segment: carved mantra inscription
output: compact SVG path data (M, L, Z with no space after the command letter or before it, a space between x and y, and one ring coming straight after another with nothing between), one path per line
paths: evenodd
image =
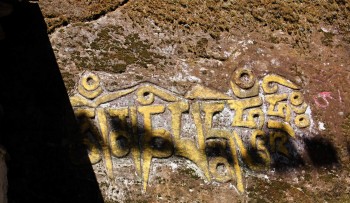
M304 101L303 96L296 85L282 77L274 74L264 76L261 80L257 80L250 69L241 68L235 71L230 82L232 92L231 96L216 91L199 85L195 86L183 97L149 83L145 83L126 89L114 92L107 92L100 82L100 78L94 73L84 73L77 88L77 94L70 99L81 128L81 133L86 134L85 143L88 149L90 161L93 165L103 160L109 178L113 179L113 158L132 158L138 175L142 177L144 191L146 189L153 158L167 158L171 156L179 156L190 160L200 168L208 181L215 181L222 182L235 181L239 191L244 192L242 165L256 171L270 166L272 154L276 154L287 157L291 155L287 145L288 140L296 139L295 132L310 126L310 117L308 106Z

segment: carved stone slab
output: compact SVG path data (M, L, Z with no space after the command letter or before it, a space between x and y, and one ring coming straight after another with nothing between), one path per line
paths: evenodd
M279 75L270 74L257 78L249 68L240 68L235 71L230 82L231 90L227 93L222 93L198 84L184 95L179 95L154 84L145 82L134 86L113 92L107 91L97 72L83 72L76 88L76 94L70 98L81 132L84 136L90 160L101 184L102 179L108 184L113 187L118 177L126 175L118 173L124 167L131 168L140 180L142 184L142 190L146 193L148 183L153 174L152 164L168 164L177 159L186 159L195 167L203 181L226 182L232 182L239 193L244 192L244 170L263 170L278 162L286 163L295 161L297 157L304 150L299 141L302 136L307 136L311 129L312 121L311 110L304 100L299 86Z

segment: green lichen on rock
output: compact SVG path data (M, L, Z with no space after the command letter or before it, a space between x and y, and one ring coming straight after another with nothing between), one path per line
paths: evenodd
M196 180L200 179L200 178L192 168L180 168L179 171L180 174L183 174L188 176Z
M104 24L97 28L96 29L92 23L83 23L82 22L73 24L68 28L58 30L55 34L55 40L52 40L53 48L56 54L60 56L58 62L61 68L61 72L68 92L70 92L74 87L75 80L74 79L79 71L89 70L109 72L112 73L123 73L128 66L135 66L146 69L151 66L153 67L162 68L167 62L165 56L158 52L155 52L155 46L147 39L141 39L138 33L132 32L126 32L124 27L114 24ZM69 71L65 69L61 67L71 67ZM139 80L142 76L138 76Z
M333 42L333 38L334 34L330 32L323 32L323 36L321 38L322 45L323 44L326 46L331 46Z
M266 29L272 32L278 30L288 33L291 38L288 43L298 48L309 49L310 37L313 31L312 28L319 24L332 25L338 25L340 32L346 34L350 26L350 3L347 1L334 0L324 1L282 0L271 0L257 1L245 0L231 1L223 0L219 1L209 0L202 1L198 0L188 1L190 0L157 0L155 1L145 0L143 1L137 1L130 4L128 10L124 10L130 15L134 22L143 23L145 15L157 25L165 29L176 30L181 30L185 33L192 33L199 29L209 34L214 39L220 38L220 34L226 32L234 32L238 30L244 35L253 32L259 32L262 36L266 35ZM266 38L268 41L269 37L267 34Z
M118 73L124 72L128 65L135 64L145 68L147 68L147 64L155 64L154 59L158 58L162 58L162 56L157 54L150 51L151 45L148 40L142 41L138 34L133 34L126 36L124 42L114 39L108 34L109 32L105 30L101 30L98 34L98 38L93 41L90 45L92 49L96 51L98 50L100 51L99 55L94 56L92 61L96 64L88 64L86 60L80 60L82 67L88 67L93 70L104 71L108 71ZM118 60L118 62L114 62L114 58Z
M117 73L123 73L128 65L137 65L147 69L149 64L158 65L156 60L165 58L161 55L152 51L152 44L147 40L142 40L137 33L133 33L126 36L123 35L124 28L117 25L112 25L104 26L95 33L90 31L92 25L79 23L74 25L75 26L74 30L66 31L59 34L66 37L67 41L62 41L58 45L57 49L61 48L64 46L72 48L60 51L67 53L66 56L69 60L75 64L79 70L84 70L86 69L98 71L103 71ZM80 35L80 30L84 30L84 32L88 32L87 36L83 35ZM95 37L88 36L93 34Z
M72 23L82 21L88 21L96 19L101 16L109 12L114 10L120 6L123 2L123 0L53 0L40 0L39 4L41 8L47 24L49 33L53 32L57 28L61 26L67 25L68 23Z

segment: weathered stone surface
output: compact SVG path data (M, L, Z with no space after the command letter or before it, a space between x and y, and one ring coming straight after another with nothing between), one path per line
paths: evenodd
M63 5L77 5L77 10L68 8L63 11L44 1L40 4L49 26L50 38L62 75L71 98L79 92L80 76L92 72L99 76L104 89L101 95L106 95L106 92L120 92L147 82L181 97L194 98L195 87L203 92L207 88L220 95L230 96L240 101L242 98L235 98L230 83L233 79L237 70L244 68L253 72L258 81L269 75L276 74L298 86L305 101L309 105L310 127L303 131L295 131L295 143L291 145L297 148L295 156L289 157L273 150L270 143L266 145L272 158L271 167L262 171L256 171L244 165L244 160L239 162L243 172L244 192L238 192L236 180L226 183L204 181L204 174L196 165L184 158L155 159L151 168L148 181L147 190L143 192L144 182L131 159L112 157L112 172L107 171L105 153L100 153L102 161L93 166L105 201L131 201L230 202L234 201L275 202L282 199L288 202L316 202L323 201L346 202L350 195L349 163L350 149L349 129L350 111L347 107L350 103L349 81L350 75L350 18L350 5L348 1L192 1L137 1L112 2L91 2L99 8L84 6L90 1L55 1ZM102 108L133 106L136 96ZM52 20L63 16L71 19L67 25L60 23L52 27ZM171 121L169 114L163 118L155 118L157 125ZM98 135L102 128L96 124L100 123L97 116L92 119ZM267 132L268 124L264 124L263 129ZM231 125L226 120L221 123ZM107 13L102 10L114 10ZM263 92L263 88L259 88L259 93ZM99 13L97 19L94 13Z

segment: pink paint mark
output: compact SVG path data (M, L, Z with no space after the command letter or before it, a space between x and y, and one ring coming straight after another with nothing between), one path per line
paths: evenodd
M340 103L342 103L342 98L341 97L339 89L338 91L339 99Z
M326 99L335 99L331 96L331 92L320 92L319 94L313 97L314 100L317 107L324 108L328 107L329 103L330 102Z
M325 98L329 98L333 99L332 95L331 97L331 92L322 92L318 94L320 95L320 96Z

